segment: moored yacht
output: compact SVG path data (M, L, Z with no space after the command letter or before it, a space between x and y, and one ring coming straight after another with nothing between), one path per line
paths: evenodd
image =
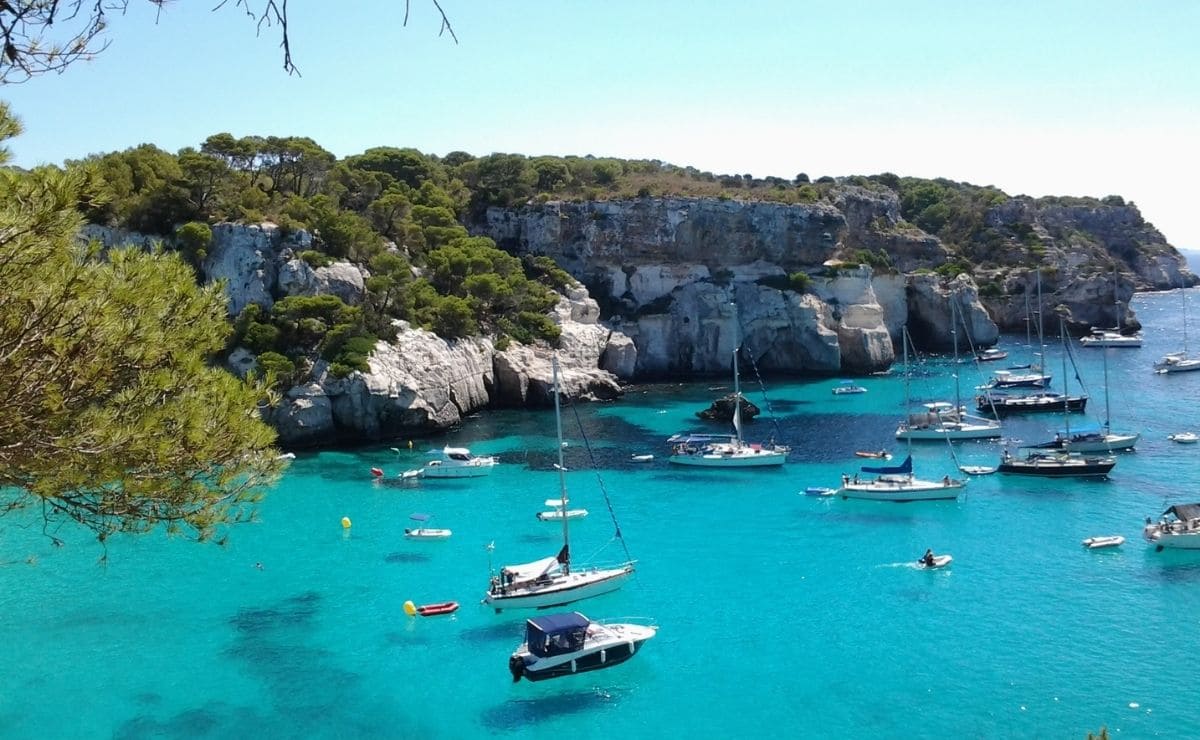
M1178 504L1170 507L1163 513L1157 523L1152 523L1148 517L1143 530L1143 537L1160 551L1165 548L1180 549L1200 549L1200 502L1191 504Z
M992 391L988 391L976 397L976 409L982 413L993 413L999 418L1015 414L1047 412L1084 412L1088 399L1087 395L1068 395L1056 392L1044 391L1028 394L1011 394Z
M898 502L902 503L931 500L955 500L966 483L946 476L940 481L929 481L916 478L913 474L911 454L900 466L880 467L861 467L862 472L877 474L875 478L866 478L843 476L842 486L837 492L844 499L855 499Z
M1154 364L1154 370L1159 374L1166 374L1196 371L1200 371L1200 359L1188 357L1187 353L1181 352L1164 355L1159 361Z
M1080 344L1085 347L1094 347L1103 348L1107 347L1124 348L1138 348L1142 346L1142 334L1125 335L1113 330L1092 329L1091 335L1080 338Z
M577 612L541 616L527 620L525 642L509 657L509 667L514 683L524 678L533 682L617 666L634 656L645 642L654 637L657 631L657 626L628 623L604 623L591 620Z
M1117 462L1113 456L1086 456L1062 452L1051 452L1031 451L1024 456L1014 456L1006 450L997 469L1001 473L1046 477L1106 477Z
M468 448L446 446L440 452L440 457L427 463L420 471L423 478L466 478L487 476L498 463L497 457L487 457L473 456Z
M961 406L957 408L949 402L924 403L925 412L910 414L906 420L900 422L895 435L897 439L928 440L985 439L1001 437L1001 424L996 420L983 418L966 414Z

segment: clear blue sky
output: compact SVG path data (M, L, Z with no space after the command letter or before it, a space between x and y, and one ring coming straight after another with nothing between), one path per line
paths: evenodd
M28 130L11 145L17 163L28 166L151 142L171 151L198 144L211 133L306 135L340 156L378 145L412 146L430 153L588 154L658 159L717 172L791 177L889 172L994 185L1012 194L1121 195L1134 201L1175 246L1200 248L1194 184L1200 171L1200 2L1083 1L929 2L764 0L739 2L616 0L604 2L442 0L461 42L438 36L438 17L430 0L414 0L407 28L401 1L291 2L292 46L302 77L283 74L275 30L261 33L235 8L197 0L169 5L159 19L145 0L132 0L129 13L110 22L111 46L92 63L1 90Z

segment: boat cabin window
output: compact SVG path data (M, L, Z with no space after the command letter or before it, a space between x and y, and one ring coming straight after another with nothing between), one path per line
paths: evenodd
M573 615L555 615L551 617L531 620L527 623L526 641L531 653L540 657L554 656L577 651L583 649L588 623L586 618L575 619Z

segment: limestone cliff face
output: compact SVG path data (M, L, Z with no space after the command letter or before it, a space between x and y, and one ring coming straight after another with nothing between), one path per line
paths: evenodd
M516 254L549 255L585 283L637 347L636 375L657 377L728 372L735 319L747 349L763 369L788 372L871 372L887 368L894 359L893 346L912 309L904 275L874 275L871 269L854 264L828 271L823 263L854 248L877 249L887 243L893 262L908 270L944 264L947 253L932 236L899 233L899 199L860 188L840 189L836 204L795 205L675 198L575 203L553 202L516 210L490 209L479 229ZM788 289L790 273L809 273L811 285L805 294ZM932 322L935 342L948 343L948 318ZM984 314L972 286L966 301L973 320ZM995 341L995 327L981 333ZM949 315L945 301L934 309ZM737 319L728 307L736 301Z

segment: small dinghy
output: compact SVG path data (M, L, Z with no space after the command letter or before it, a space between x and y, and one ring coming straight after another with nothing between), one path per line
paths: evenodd
M1200 436L1191 432L1184 432L1168 435L1168 440L1181 444L1194 444L1200 441Z
M923 569L938 569L949 565L953 560L952 556L948 554L942 555L934 555L931 562L923 557L917 561L919 567Z
M631 456L632 462L650 462L654 460L654 454L637 454Z
M804 495L808 496L823 497L831 496L836 493L836 489L825 487L812 486L814 487L807 487L804 491Z
M382 478L384 475L384 471L380 468L376 467L372 467L370 471L373 477L378 478Z
M879 459L889 460L892 459L892 454L886 451L856 451L855 455L862 458Z
M991 466L963 465L959 467L961 472L971 475L987 475L997 472L997 467Z
M426 617L450 614L458 610L460 604L455 601L448 601L417 606L411 600L404 603L404 612L410 616L419 616Z
M582 518L588 515L587 509L565 509L567 501L562 499L548 499L543 503L549 507L554 507L549 511L540 512L535 516L541 521L561 521L565 518L570 519Z
M448 529L438 529L422 527L418 528L407 528L403 531L406 537L414 539L443 539L451 537L452 531ZM432 515L419 513L415 513L410 516L410 519L422 523L427 523L432 517Z
M1102 536L1090 537L1082 540L1082 545L1090 549L1094 549L1121 546L1125 541L1125 537L1118 535L1111 536Z

